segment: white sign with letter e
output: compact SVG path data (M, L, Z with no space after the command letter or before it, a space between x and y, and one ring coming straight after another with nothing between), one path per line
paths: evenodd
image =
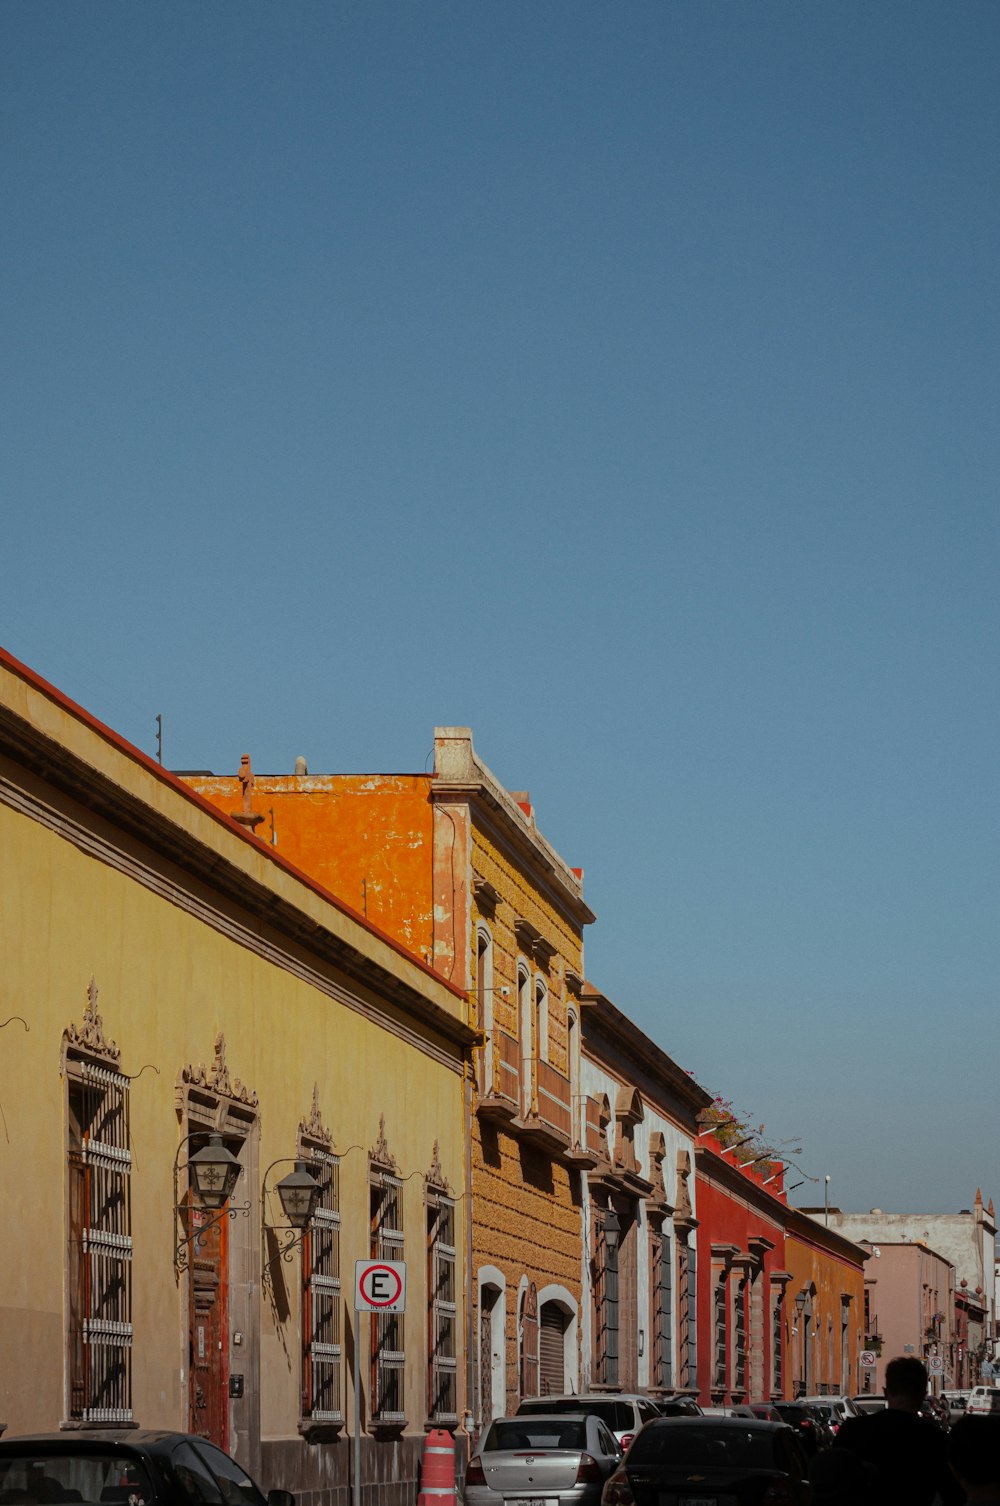
M398 1262L371 1260L358 1260L356 1264L355 1311L405 1313L406 1283L406 1262Z

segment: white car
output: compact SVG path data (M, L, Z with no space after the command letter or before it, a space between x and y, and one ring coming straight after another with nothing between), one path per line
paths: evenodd
M534 1413L557 1412L585 1412L597 1416L613 1434L623 1449L627 1449L633 1438L645 1422L653 1420L661 1415L657 1406L649 1397L639 1394L606 1392L537 1397L522 1400L517 1410L518 1417Z
M972 1389L966 1409L966 1415L988 1415L992 1413L1000 1413L1000 1387L983 1385L978 1385Z

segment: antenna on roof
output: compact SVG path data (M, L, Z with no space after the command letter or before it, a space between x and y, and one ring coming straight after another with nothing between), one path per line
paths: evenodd
M162 723L162 714L157 714L155 719L157 726L157 731L156 735L157 741L157 758L158 762L162 767L163 761L163 749L162 734L163 730Z

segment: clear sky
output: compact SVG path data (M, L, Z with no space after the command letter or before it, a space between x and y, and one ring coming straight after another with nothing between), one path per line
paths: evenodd
M598 920L587 939L587 974L686 1068L783 1139L802 1136L801 1166L846 1209L956 1209L1000 1189L995 1147L998 1041L998 281L1000 265L1000 7L995 0L817 0L432 3L65 3L7 0L0 9L0 484L3 554L0 642L149 752L161 712L169 766L288 772L301 752L314 772L424 769L436 723L471 724L480 754L510 788L531 790L541 828L585 879Z

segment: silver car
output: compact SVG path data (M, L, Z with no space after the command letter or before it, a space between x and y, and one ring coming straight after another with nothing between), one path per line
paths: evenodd
M462 1497L464 1506L558 1506L598 1506L605 1481L622 1461L622 1448L599 1417L582 1413L535 1414L495 1419L481 1438L468 1464Z

